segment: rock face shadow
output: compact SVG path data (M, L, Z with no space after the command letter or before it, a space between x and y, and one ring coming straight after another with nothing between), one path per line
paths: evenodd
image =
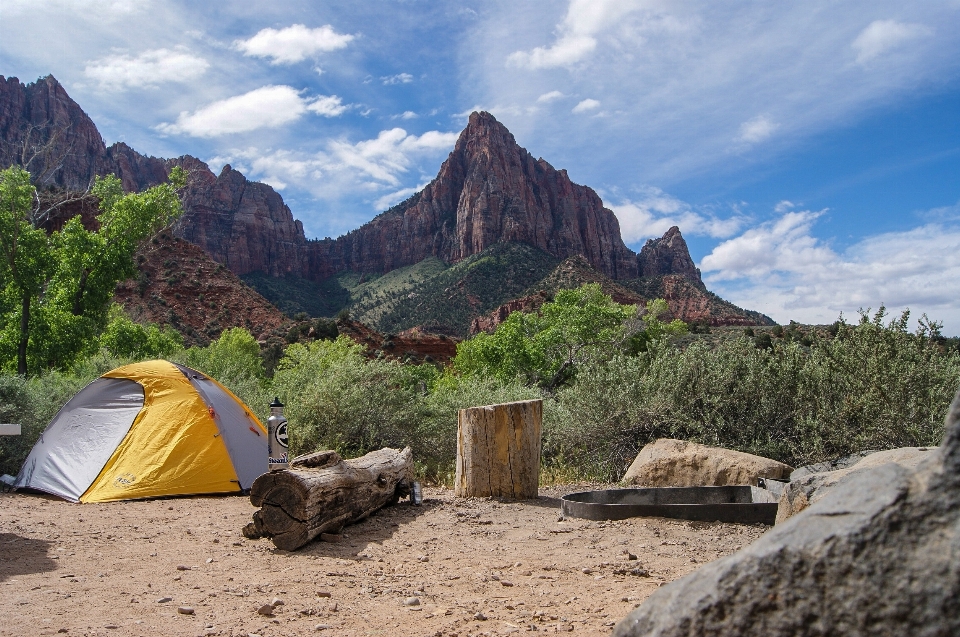
M57 569L57 562L47 555L52 546L53 542L24 537L14 533L0 533L0 581L5 581L15 576L49 572Z

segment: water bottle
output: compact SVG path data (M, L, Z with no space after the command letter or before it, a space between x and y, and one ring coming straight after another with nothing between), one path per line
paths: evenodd
M283 414L283 405L276 396L274 400L270 405L271 414L268 420L268 471L275 471L287 469L289 465L288 460L288 453L287 420Z

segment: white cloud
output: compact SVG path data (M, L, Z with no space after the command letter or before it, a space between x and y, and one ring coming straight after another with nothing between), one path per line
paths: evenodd
M927 27L917 24L900 23L893 20L876 20L866 27L857 37L851 45L857 54L857 62L862 64L879 56L911 40L927 35L931 33Z
M745 218L734 209L729 216L721 218L709 210L696 210L687 203L672 196L657 188L650 186L639 189L639 198L632 200L624 199L615 204L609 206L618 218L623 240L628 244L636 244L651 238L662 236L671 226L678 226L685 235L704 235L716 238L724 238L732 236L745 224Z
M748 143L756 143L768 139L779 126L767 117L762 115L741 124L739 140Z
M548 47L537 47L529 51L515 51L507 57L508 65L533 69L557 67L569 67L579 62L596 49L598 33L612 24L625 14L639 8L639 2L632 0L571 0L566 16L557 29L559 34L554 44Z
M414 79L412 75L407 73L400 73L400 74L389 76L382 76L381 78L383 85L391 85L411 83Z
M578 103L572 110L571 112L576 113L581 113L593 110L599 107L601 103L597 100L589 98L587 98Z
M423 189L429 182L424 182L415 186L401 189L393 192L388 193L374 200L373 204L375 210L380 211L387 210L392 206L405 200L409 197Z
M203 75L210 66L207 61L184 50L155 49L144 52L135 57L127 55L113 55L89 63L84 70L85 76L99 83L100 88L108 90L121 90L127 88L138 88L155 87L161 84L171 82L189 82Z
M816 221L825 212L797 211L785 213L777 219L763 223L719 245L701 261L700 267L710 288L739 305L764 312L782 322L792 319L808 322L831 322L841 313L853 316L859 308L877 308L882 302L889 308L910 308L917 313L924 312L934 319L948 321L953 331L960 331L960 306L956 293L956 282L960 276L960 226L953 224L929 223L907 231L868 236L839 253L811 234Z
M283 187L296 186L319 198L333 199L358 193L368 193L374 197L369 202L376 210L380 211L416 192L422 185L413 190L403 184L403 179L423 160L448 153L458 137L457 133L428 131L419 136L410 134L400 127L382 131L374 138L352 143L343 139L329 141L323 151L314 153L301 153L284 150L266 151L255 148L237 149L209 161L211 165L230 163L247 172L250 177Z
M541 95L536 99L537 103L548 103L564 97L564 94L558 90L554 90Z
M398 119L409 120L418 118L418 114L412 111L407 110L398 115L392 116L392 119Z
M175 123L160 124L157 128L160 132L170 134L185 134L197 137L214 137L226 134L246 132L262 128L275 128L297 120L308 111L329 117L341 114L346 108L337 96L321 96L311 99L302 97L300 91L286 85L272 85L262 87L241 95L214 102L193 112L182 112Z
M319 96L307 106L308 110L317 114L328 117L339 116L349 108L342 104L341 98L337 96Z
M337 33L330 24L311 29L302 24L295 24L289 27L281 29L265 28L249 39L234 41L233 46L248 56L271 58L271 64L290 64L302 61L310 56L343 48L354 39L354 35Z

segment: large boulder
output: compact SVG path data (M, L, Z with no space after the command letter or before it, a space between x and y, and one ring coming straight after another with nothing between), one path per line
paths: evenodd
M907 469L914 469L936 449L928 447L907 447L872 453L865 456L849 456L856 461L846 465L847 468L798 475L799 469L792 474L790 483L786 485L780 496L776 520L777 525L803 510L823 497L848 475L893 462Z
M679 637L733 635L744 637L799 637L906 635L926 637L960 635L960 393L949 410L944 444L913 470L892 462L846 475L829 494L737 554L716 561L660 589L616 626L614 637Z
M673 439L659 439L643 447L623 478L623 484L646 487L675 487L745 485L756 486L759 478L788 479L793 469L789 466L773 460L741 452Z

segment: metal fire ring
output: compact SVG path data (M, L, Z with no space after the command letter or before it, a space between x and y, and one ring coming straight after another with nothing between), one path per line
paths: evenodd
M594 520L617 520L635 517L660 517L699 521L711 521L750 524L758 523L774 525L778 503L770 502L763 489L747 486L713 486L709 487L678 487L614 489L582 492L569 494L561 498L561 510L564 516ZM765 498L768 502L754 502Z

